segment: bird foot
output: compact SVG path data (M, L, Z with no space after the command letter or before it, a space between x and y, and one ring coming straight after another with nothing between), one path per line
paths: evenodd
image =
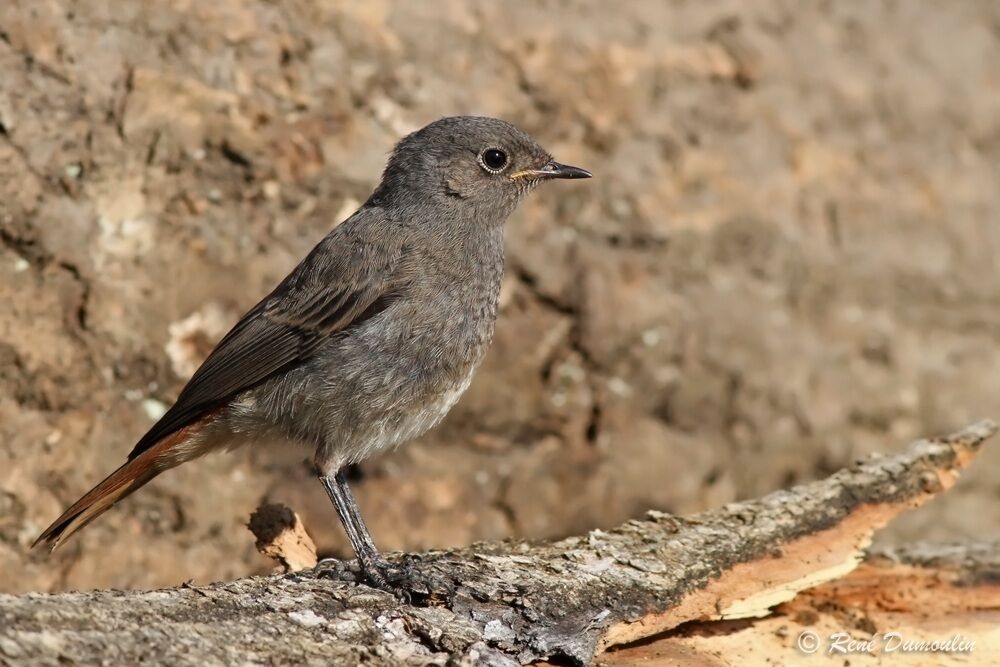
M319 575L345 581L368 585L391 594L403 603L418 606L436 606L449 604L454 599L455 587L449 579L419 571L413 562L390 563L381 558L364 564L357 561L342 561L335 559L323 559L317 566Z
M316 574L320 577L327 578L353 583L364 583L365 579L362 573L360 566L356 560L347 561L334 558L325 558L320 560L315 567Z
M405 561L394 564L383 561L366 573L368 582L380 589L391 593L404 603L419 606L436 606L449 604L454 598L455 590L453 582L443 577L420 571L414 563Z

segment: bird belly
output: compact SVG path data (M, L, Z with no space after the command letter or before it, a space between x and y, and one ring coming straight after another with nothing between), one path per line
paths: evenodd
M451 308L448 315L429 320L416 313L402 312L376 317L349 334L332 338L309 362L267 382L231 405L235 429L244 433L280 432L283 439L316 447L315 464L327 474L418 437L440 422L465 392L492 336L495 309L489 304ZM401 303L397 307L404 310L411 304Z
M381 451L395 448L408 441L419 437L438 424L448 413L466 390L471 382L473 371L471 368L466 375L457 385L426 396L418 402L418 406L409 409L403 408L399 412L386 414L380 419L374 420L367 432L357 434L354 446L349 448L351 453L345 463L350 464L359 462Z

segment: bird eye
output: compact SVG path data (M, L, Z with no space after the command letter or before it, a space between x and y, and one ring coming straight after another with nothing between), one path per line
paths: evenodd
M503 150L495 147L491 147L484 150L479 157L479 161L482 167L487 171L494 174L500 173L508 164L508 156Z

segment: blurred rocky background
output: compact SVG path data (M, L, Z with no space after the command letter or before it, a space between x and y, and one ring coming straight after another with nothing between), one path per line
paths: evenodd
M610 526L650 509L687 513L824 475L854 460L1000 411L1000 4L992 0L939 3L887 1L459 2L252 0L6 0L0 11L0 591L143 587L230 578L267 568L244 524L259 502L283 502L299 510L322 553L350 554L320 485L311 479L304 451L244 451L215 455L167 474L102 518L52 558L28 550L32 539L63 507L117 466L227 327L372 190L390 146L403 134L445 114L483 114L504 117L532 132L560 159L593 169L594 180L540 190L508 226L509 265L495 345L471 389L443 426L414 444L353 470L358 497L379 543L389 549L421 549L510 536L549 537ZM951 495L903 520L885 539L1000 537L1000 451L987 450L986 459Z

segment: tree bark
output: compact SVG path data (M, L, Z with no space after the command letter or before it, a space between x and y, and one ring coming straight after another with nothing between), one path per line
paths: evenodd
M403 557L422 574L452 583L455 596L435 606L408 605L368 587L318 575L316 570L155 591L101 591L0 597L0 660L7 664L95 663L194 665L231 664L461 664L514 665L542 661L616 664L635 653L663 647L662 664L706 648L706 624L732 629L735 619L765 618L737 626L753 635L758 622L779 649L794 650L794 638L766 624L799 606L839 600L843 608L865 606L865 594L884 586L896 591L896 604L914 610L935 603L970 615L996 613L1000 603L994 584L1000 574L995 553L989 546L966 546L950 550L917 549L870 557L859 569L874 532L900 513L950 488L984 441L998 429L992 422L980 422L948 437L915 442L898 455L869 459L821 480L685 518L652 511L615 529L547 543L505 542ZM924 598L902 595L904 571L910 583L936 581L938 594ZM635 645L657 635L659 641ZM805 612L798 625L808 626Z

